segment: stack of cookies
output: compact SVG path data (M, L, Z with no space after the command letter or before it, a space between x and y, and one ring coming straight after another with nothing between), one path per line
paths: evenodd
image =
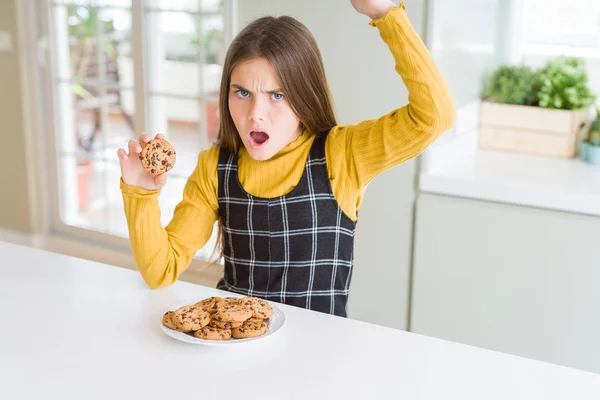
M162 319L163 325L171 329L190 334L198 338L208 340L222 340L252 338L265 334L269 329L268 319L272 316L273 310L269 303L264 300L254 297L235 298L231 297L209 297L194 304L181 307L174 311L169 311L164 314Z

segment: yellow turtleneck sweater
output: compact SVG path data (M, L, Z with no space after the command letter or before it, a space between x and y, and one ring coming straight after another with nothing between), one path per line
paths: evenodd
M425 46L411 25L401 4L379 19L371 21L369 25L377 27L383 40L388 46L395 60L397 70L409 92L409 103L377 119L350 125L334 127L328 136L326 143L327 166L333 192L341 208L351 219L356 220L358 208L367 184L380 173L418 155L454 122L455 116L453 102L447 86ZM175 209L173 218L165 228L161 227L158 200L160 190L148 191L121 183L124 206L134 258L145 281L152 289L172 284L189 265L193 256L209 239L218 216L218 180L217 167L219 147L213 146L200 153L196 167L186 184L182 200ZM242 146L239 155L239 178L245 190L253 195L265 198L278 197L290 192L300 180L315 135L305 132L300 138L285 147L274 157L266 161L254 161Z

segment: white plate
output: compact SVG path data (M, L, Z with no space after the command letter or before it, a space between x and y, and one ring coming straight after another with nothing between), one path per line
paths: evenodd
M190 334L173 330L167 327L162 324L162 316L168 311L174 311L183 306L194 304L189 302L188 303L175 305L166 310L161 314L159 319L161 328L167 335L175 339L188 343L215 346L227 346L261 340L265 339L273 335L283 328L285 324L286 318L284 313L272 303L268 302L273 309L273 313L268 321L269 325L269 330L264 334L258 337L241 339L231 339L223 341L213 340L208 340L197 338Z

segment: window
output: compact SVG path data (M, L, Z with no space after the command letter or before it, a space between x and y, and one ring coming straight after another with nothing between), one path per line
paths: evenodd
M596 0L573 0L569 1L551 0L525 0L523 5L524 9L523 40L524 45L570 46L581 48L588 48L600 50L600 3Z
M600 93L600 2L596 0L574 0L567 2L556 0L526 0L523 4L522 32L520 40L520 53L524 63L536 67L540 66L549 59L561 55L580 57L584 59L590 87L595 93Z
M57 202L56 224L121 237L128 236L119 187L120 172L115 150L142 133L164 133L178 151L177 166L169 173L169 181L159 197L163 225L171 219L175 206L181 199L185 181L195 166L198 153L216 137L218 126L217 105L221 73L226 47L234 29L235 0L54 0L48 9L51 23L48 34L52 41L52 90L53 104L49 104L55 121ZM206 246L206 256L212 249L212 243Z

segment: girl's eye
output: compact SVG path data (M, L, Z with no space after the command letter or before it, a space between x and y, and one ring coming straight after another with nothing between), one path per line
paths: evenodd
M235 93L237 93L239 97L245 98L248 97L250 93L248 91L244 90L239 90Z
M273 93L272 96L273 100L282 100L284 98L283 94L279 93Z

